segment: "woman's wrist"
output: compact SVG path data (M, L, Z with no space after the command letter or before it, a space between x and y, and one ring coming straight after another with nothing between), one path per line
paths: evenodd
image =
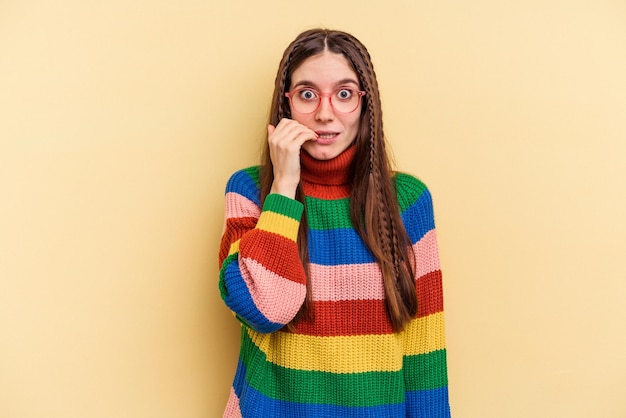
M270 190L270 193L280 194L289 198L294 199L296 194L297 187L297 183L286 181L278 181L275 179Z

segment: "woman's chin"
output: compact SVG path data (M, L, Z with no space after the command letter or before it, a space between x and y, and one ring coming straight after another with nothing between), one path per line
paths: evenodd
M343 147L341 143L337 142L331 144L327 144L319 143L313 141L309 141L303 145L303 149L312 157L318 160L329 160L334 158L341 154L342 152L350 146L350 143Z

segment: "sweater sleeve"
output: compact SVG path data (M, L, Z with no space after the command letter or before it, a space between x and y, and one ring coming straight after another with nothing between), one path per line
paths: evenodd
M259 200L258 170L250 169L236 172L227 182L225 197L225 220L219 254L219 264L220 268L219 287L222 298L242 323L261 333L270 333L278 330L291 321L300 309L306 294L306 277L299 255L297 243L297 234L304 206L299 202L277 194L268 194L262 207Z
M450 418L450 410L448 396L448 386L444 324L442 278L439 260L432 201L430 193L424 184L413 177L406 175L397 175L396 182L403 221L412 243L415 256L415 268L418 303L418 311L416 317L407 326L403 332L404 350L403 366L405 378L407 413L407 418L425 417L430 418Z

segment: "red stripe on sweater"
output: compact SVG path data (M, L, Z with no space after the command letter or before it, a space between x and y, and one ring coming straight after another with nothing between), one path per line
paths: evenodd
M345 300L343 301L314 301L314 318L313 322L302 320L297 323L294 332L307 335L324 336L342 336L376 334L390 334L394 332L388 319L383 300Z
M443 300L442 277L441 271L437 270L426 274L417 279L418 312L416 316L423 317L435 313L443 311Z
M298 283L306 283L306 278L303 266L299 256L298 248L296 242L290 239L284 237L264 230L254 229L244 236L241 240L239 250L240 257L254 259L268 270L272 271L280 276Z
M231 245L238 240L248 231L252 229L256 226L258 219L253 217L241 217L239 218L231 218L227 219L219 250L219 265L221 266L224 260L228 255Z
M307 335L324 336L341 336L375 334L388 334L393 333L392 327L387 315L383 300L343 300L341 301L317 301L313 302L314 318L313 322L301 321L296 324L294 332ZM435 271L420 277L417 281L418 309L417 317L423 317L443 311L443 301L441 271Z
M350 196L350 185L324 185L306 182L307 181L302 181L302 186L304 194L307 196L325 200L342 199Z

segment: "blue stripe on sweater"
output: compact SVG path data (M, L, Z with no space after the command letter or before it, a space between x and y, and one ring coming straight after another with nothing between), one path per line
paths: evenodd
M374 257L354 229L331 229L329 230L309 230L309 256L312 263L329 266L332 265L374 263ZM420 239L429 231L434 228L434 223L432 217L428 218L415 219L415 212L419 211L419 206L412 206L403 214L404 222L409 224L408 230L411 243L414 244Z
M369 250L365 245L356 231L352 229L331 229L329 230L309 230L309 254L310 262L317 264L324 265L358 264L374 262L374 258Z
M284 326L284 324L276 323L268 320L258 309L254 303L248 288L242 276L237 262L237 258L233 258L233 261L225 260L230 263L222 271L222 278L226 291L226 295L224 295L224 300L227 306L233 311L237 313L238 317L250 327L261 333L268 333L276 331Z
M414 244L420 240L426 233L435 228L432 204L431 196L430 193L422 193L417 201L416 201L401 214L402 220L409 235L411 243Z
M407 418L450 418L450 411L447 386L442 388L406 392Z
M255 182L245 170L239 170L231 176L227 183L225 193L232 192L237 193L247 198L253 202L258 206L260 206L260 192Z

